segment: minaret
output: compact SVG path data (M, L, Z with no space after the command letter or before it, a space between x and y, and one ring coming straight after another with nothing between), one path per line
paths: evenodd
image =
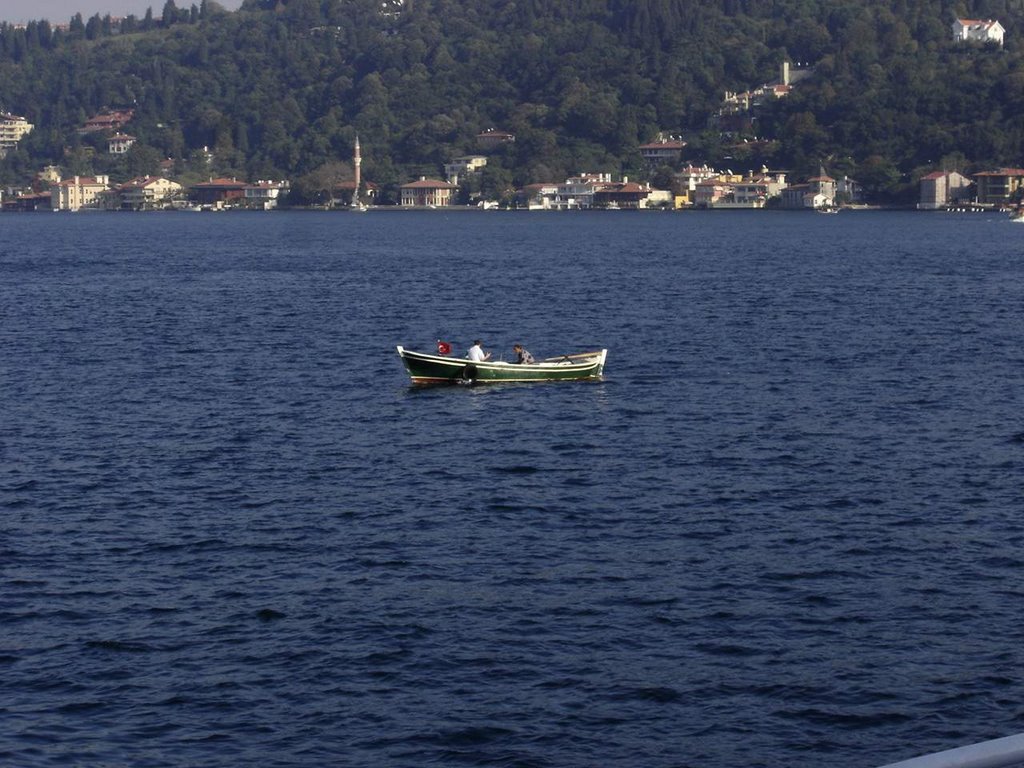
M355 184L351 204L354 207L359 204L359 191L361 183L361 154L358 134L355 139L354 152L354 176Z

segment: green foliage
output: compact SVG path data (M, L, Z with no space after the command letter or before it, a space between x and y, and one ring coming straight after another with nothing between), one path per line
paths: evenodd
M37 128L0 166L0 176L9 183L51 162L79 170L108 166L112 176L141 173L163 157L174 157L186 173L296 179L297 196L314 200L329 169L350 160L356 134L362 141L365 178L382 187L382 199L394 199L397 186L418 175L439 176L444 161L477 150L475 136L490 127L512 131L518 140L495 151L485 172L461 193L463 198L500 197L519 184L559 180L582 171L629 172L642 168L636 147L661 132L683 134L691 144L688 158L742 171L765 164L813 175L821 166L856 177L880 198L897 199L917 168L938 167L944 157L962 157L962 170L1021 163L1024 149L1024 43L1014 35L1024 17L1021 3L942 0L841 0L829 4L804 0L581 0L418 0L399 6L375 0L245 0L240 11L229 13L213 0L190 4L166 0L158 11L114 24L109 17L72 18L66 32L35 21L20 29L0 23L0 107L25 115ZM760 106L749 135L725 136L707 129L725 90L742 91L776 79L782 60L815 64L815 76L798 84L789 96ZM140 139L133 154L112 164L75 131L85 119L106 107L136 110L128 130ZM998 16L1008 31L1006 48L953 45L949 26L957 13Z

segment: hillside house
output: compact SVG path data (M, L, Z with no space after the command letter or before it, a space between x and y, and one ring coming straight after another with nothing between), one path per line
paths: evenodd
M469 174L478 172L487 165L487 157L483 155L467 155L455 158L451 163L445 164L445 172L447 180L450 184L458 185L460 177Z
M118 132L108 138L108 154L120 155L126 153L136 142L136 137Z
M507 143L515 142L516 137L513 134L491 128L477 135L476 140L477 147L483 151L492 151Z
M678 161L683 150L688 144L684 141L671 137L660 137L655 141L640 145L639 152L646 162L652 165L673 164Z
M60 167L51 165L45 167L40 171L36 175L32 186L34 191L41 192L46 189L48 195L51 187L61 181L62 177Z
M25 135L32 131L34 126L23 117L7 113L0 113L0 159L6 156L7 151L14 148Z
M1003 45L1005 30L999 21L989 19L983 20L957 18L952 25L953 38L955 42L966 42L995 43L1002 48Z
M124 110L107 110L90 118L78 129L78 133L83 134L100 131L109 131L116 132L133 118L135 110L129 109Z

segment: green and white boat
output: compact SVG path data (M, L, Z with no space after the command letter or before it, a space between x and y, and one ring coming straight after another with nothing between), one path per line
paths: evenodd
M606 349L593 352L579 353L544 359L530 364L519 364L501 361L474 362L467 359L435 354L420 353L398 346L397 350L413 383L418 385L451 383L459 384L588 380L601 379L607 353Z

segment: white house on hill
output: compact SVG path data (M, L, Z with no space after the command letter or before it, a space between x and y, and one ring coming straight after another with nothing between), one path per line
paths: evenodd
M953 37L955 42L963 42L967 41L984 43L993 42L1002 47L1004 38L1005 30L999 21L993 20L962 19L958 17L952 25Z

